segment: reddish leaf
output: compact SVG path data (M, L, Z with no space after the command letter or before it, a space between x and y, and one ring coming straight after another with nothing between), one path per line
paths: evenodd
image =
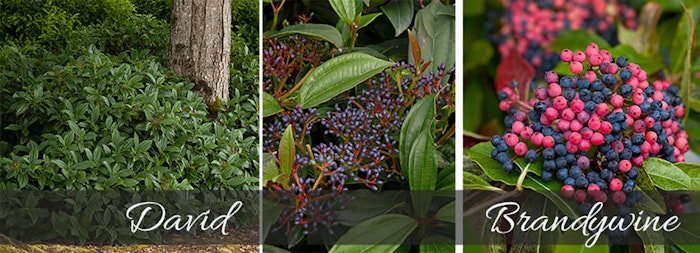
M535 75L535 71L531 64L520 55L517 51L513 50L506 58L501 61L497 68L497 75L495 83L495 87L497 92L501 91L503 88L511 86L512 81L517 82L517 89L519 93L520 100L527 101L527 97L530 83Z

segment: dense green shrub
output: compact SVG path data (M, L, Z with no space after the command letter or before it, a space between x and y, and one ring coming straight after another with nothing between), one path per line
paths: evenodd
M134 14L134 6L127 0L107 0L93 1L71 0L35 1L7 0L0 2L0 38L4 41L13 41L21 43L38 44L55 48L60 48L66 35L80 27L99 23L106 20L118 20Z
M152 15L157 18L164 21L168 21L170 18L172 6L172 0L130 0L135 7L137 13L144 14L148 14Z
M84 50L79 57L54 56L40 49L20 48L5 45L0 53L1 70L0 80L2 99L0 159L0 189L209 189L234 188L253 189L256 182L257 133L256 96L233 91L229 104L221 108L219 119L215 121L206 117L207 111L206 105L192 89L192 84L173 75L151 58L127 64L101 53L94 47ZM57 59L55 63L46 63L51 58Z

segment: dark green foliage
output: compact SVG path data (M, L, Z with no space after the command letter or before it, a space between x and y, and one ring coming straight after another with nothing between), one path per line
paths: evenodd
M172 0L130 0L135 7L137 13L144 14L148 14L152 15L158 19L165 21L169 21L171 13L172 5Z
M2 87L2 125L0 188L17 189L190 189L251 188L256 181L256 96L234 92L229 104L221 109L217 122L207 118L207 106L192 90L193 85L173 75L152 59L137 60L131 63L110 57L91 47L81 52L77 58L52 55L39 49L21 48L7 46L1 51L0 83ZM52 58L57 59L49 64L44 60Z
M259 12L259 0L231 0L232 22L232 38L240 38L243 40L237 43L237 45L251 45L251 49L257 52L258 48L258 34Z

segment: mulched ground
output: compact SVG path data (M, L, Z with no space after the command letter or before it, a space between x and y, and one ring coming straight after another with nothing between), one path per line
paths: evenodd
M166 244L162 245L97 246L54 245L34 244L26 244L15 241L3 235L0 235L0 252L17 253L32 253L36 252L41 253L71 253L75 252L82 253L111 253L134 252L148 253L165 252L203 252L226 253L237 253L260 252L259 245L259 233L258 224L256 223L244 227L230 230L228 236L205 236L197 237L198 241L194 243L186 244L169 244L166 242L179 242L184 240L175 235L175 236L165 238ZM231 241L235 237L237 242L244 242L247 244L226 244Z

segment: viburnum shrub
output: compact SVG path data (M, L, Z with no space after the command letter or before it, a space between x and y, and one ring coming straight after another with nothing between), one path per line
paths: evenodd
M408 28L413 16L403 13L398 17L392 8L401 7L413 14L414 3L409 1L376 4L353 1L330 0L314 2L308 9L331 7L335 10L332 24L311 23L316 17L306 16L304 8L296 17L302 21L294 25L285 24L280 17L299 9L280 2L270 2L272 21L263 43L263 147L265 159L263 166L264 197L263 238L266 244L298 251L360 252L365 251L393 252L403 244L414 245L410 250L417 250L431 244L446 252L454 251L454 191L455 187L454 138L455 125L454 52L454 5L433 1L415 12L415 28ZM372 37L378 29L380 34L395 34L399 46L386 46L386 38ZM385 11L394 26L381 26L377 7ZM394 18L407 18L408 23L396 22ZM375 226L388 223L393 226Z
M684 161L684 155L689 149L686 131L682 127L681 121L684 115L684 104L679 95L679 88L667 80L648 80L648 73L622 55L615 58L606 50L600 50L595 43L590 43L584 51L563 50L559 56L562 61L569 64L573 76L560 76L551 70L545 73L546 87L535 88L533 98L522 98L521 87L516 82L510 87L504 87L498 94L500 101L499 108L509 114L505 117L506 134L492 136L491 143L494 147L491 157L503 165L503 169L509 174L517 169L513 159L523 156L528 163L542 162L541 178L546 182L553 180L563 180L561 194L580 203L579 212L583 214L588 213L592 202L612 202L621 216L630 212L630 207L641 198L641 192L635 191L635 180L640 174L640 168L648 157L661 158L673 163Z
M528 60L533 66L543 71L553 69L559 61L557 54L549 49L550 45L561 32L569 30L586 30L600 35L612 45L618 44L616 18L620 25L627 29L634 29L637 25L635 9L626 6L625 1L587 0L570 1L558 0L500 0L505 8L503 15L499 16L496 11L489 13L489 22L486 22L486 28L491 33L490 37L491 41L497 44L499 53L505 58L512 53L518 53Z

